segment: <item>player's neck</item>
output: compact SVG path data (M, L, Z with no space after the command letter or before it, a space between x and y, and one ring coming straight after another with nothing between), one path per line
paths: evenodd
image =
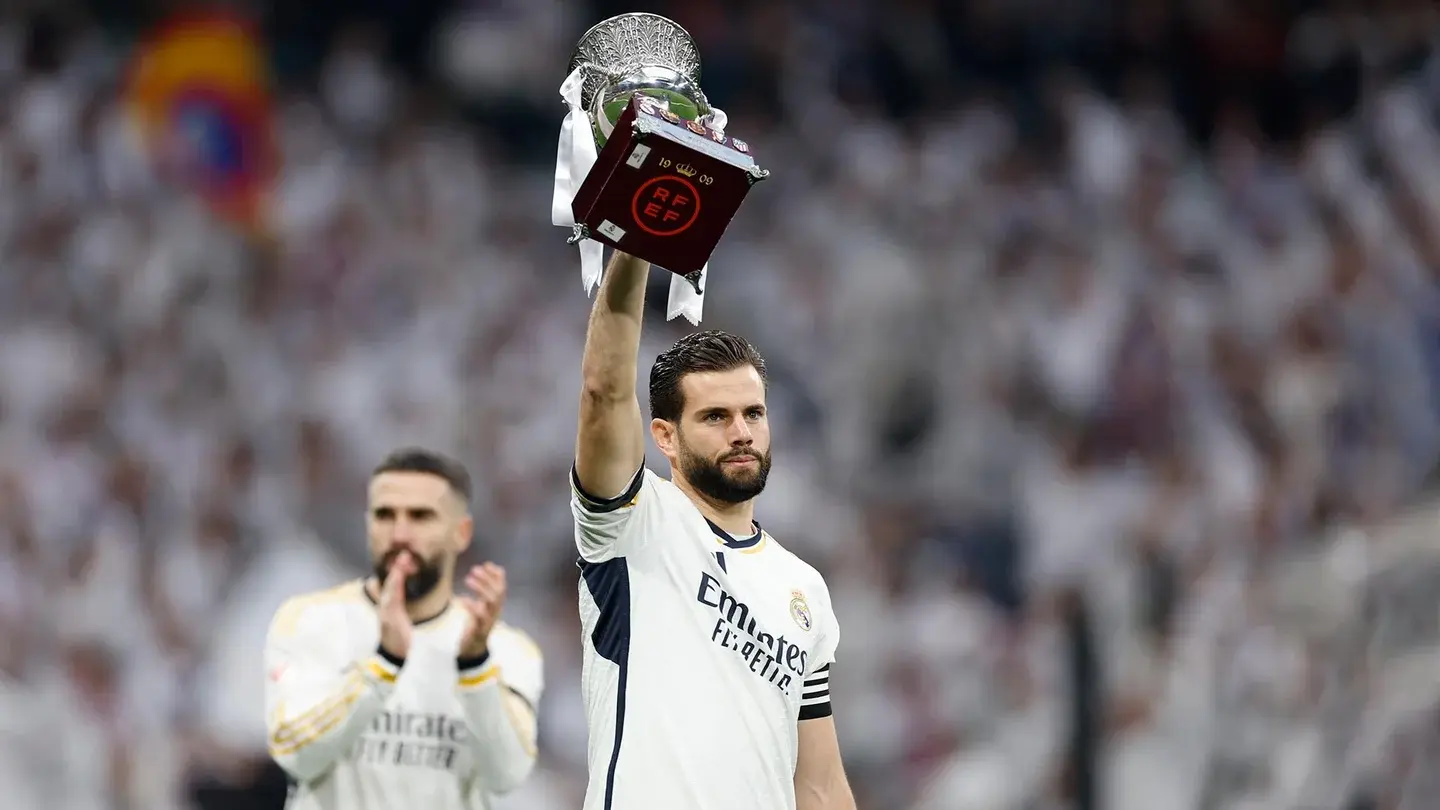
M718 502L706 497L695 489L682 476L676 475L673 480L709 521L733 536L746 537L755 533L753 500L748 500L738 504Z

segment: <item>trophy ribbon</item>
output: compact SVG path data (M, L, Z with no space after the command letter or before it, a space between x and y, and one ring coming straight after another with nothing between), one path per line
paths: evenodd
M581 98L586 70L595 69L587 65L579 65L562 83L559 92L568 110L562 124L558 142L552 206L552 224L576 229L572 205L575 195L596 161L598 154L589 117L583 108ZM701 270L698 287L680 276L672 277L667 304L667 321L683 315L693 325L699 326L703 313L703 297L708 271L708 264ZM600 280L603 270L603 245L591 239L575 239L581 257L581 277L587 296L592 293ZM720 108L711 107L711 115L707 121L711 128L722 132L729 119Z

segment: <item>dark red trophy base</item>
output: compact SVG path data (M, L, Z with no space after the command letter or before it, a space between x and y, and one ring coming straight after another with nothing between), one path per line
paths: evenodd
M636 95L620 117L597 160L577 192L572 207L579 238L591 238L687 278L698 287L698 277L752 185L769 175L756 165L747 143L720 133L700 123L683 121L648 96Z

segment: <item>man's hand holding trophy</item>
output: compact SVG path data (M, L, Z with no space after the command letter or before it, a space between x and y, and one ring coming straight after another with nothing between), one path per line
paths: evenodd
M693 323L699 323L706 263L752 185L769 175L755 163L749 144L727 134L725 113L711 106L700 87L700 62L695 42L685 30L667 18L645 12L615 16L592 27L578 40L561 93L570 109L561 133L552 214L554 224L572 228L571 242L581 245L582 270L588 291L599 279L602 242L675 273L668 317L684 314Z

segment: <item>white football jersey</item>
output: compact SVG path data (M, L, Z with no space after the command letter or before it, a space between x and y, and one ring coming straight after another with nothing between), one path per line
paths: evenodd
M405 806L434 810L487 810L494 795L508 791L527 776L535 758L533 725L516 716L511 694L537 707L543 690L543 665L540 651L525 633L501 623L492 630L486 659L457 662L458 645L466 623L464 611L452 604L436 618L416 624L408 659L395 661L379 651L379 628L375 605L359 580L331 590L291 599L275 614L265 648L267 724L270 754L294 780L287 810L388 810Z
M798 721L830 715L829 674L840 635L822 575L760 530L751 538L734 538L712 524L676 485L643 468L624 495L606 502L585 495L572 472L572 505L582 574L579 593L585 652L582 682L589 732L589 779L584 810L794 810L793 776L798 752Z

